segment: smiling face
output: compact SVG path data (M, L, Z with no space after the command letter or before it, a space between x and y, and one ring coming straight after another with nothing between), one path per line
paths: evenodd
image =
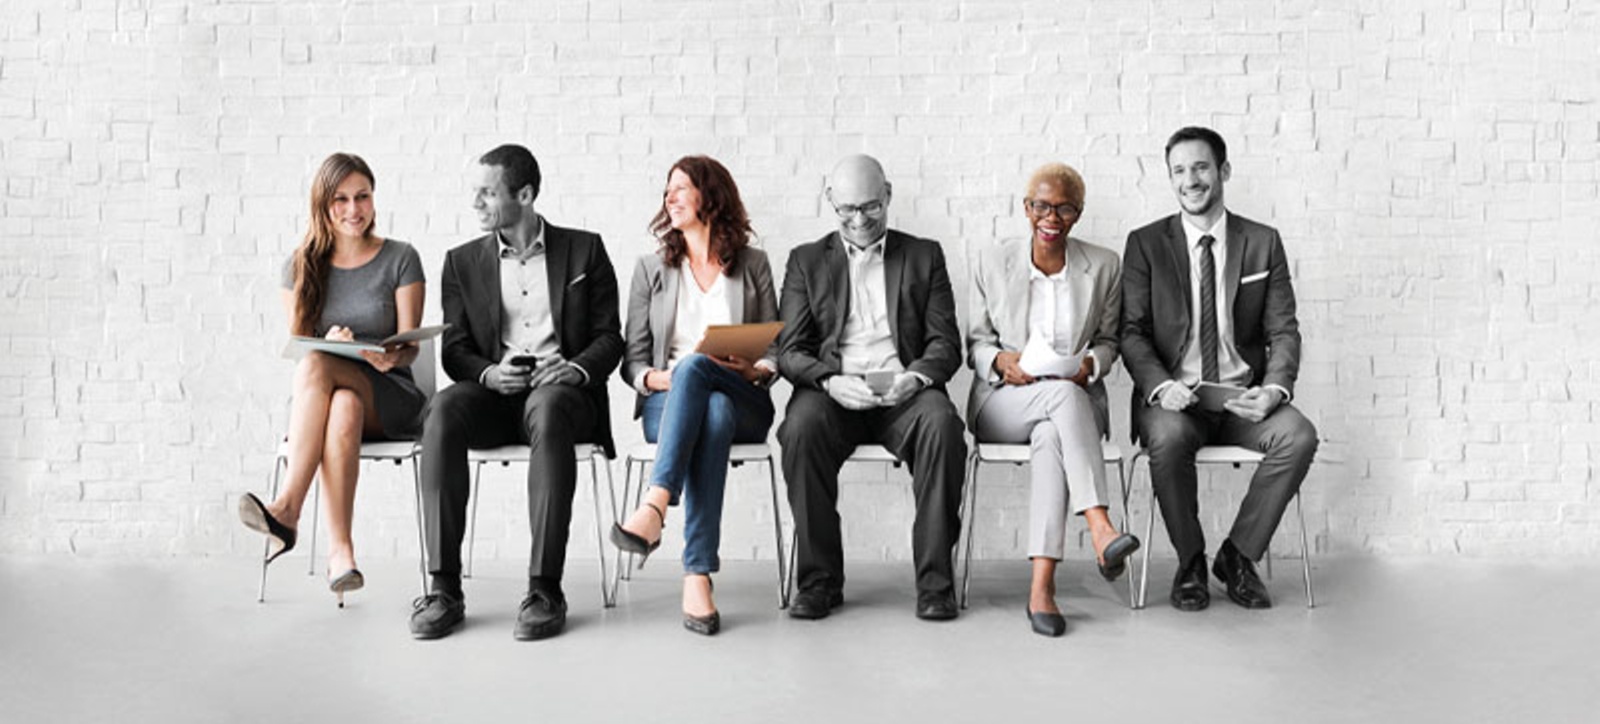
M1073 206L1074 201L1060 184L1052 179L1041 179L1033 188L1024 202L1024 209L1032 229L1034 243L1055 246L1063 243L1080 216L1075 208L1063 216L1061 208Z
M363 238L370 232L374 223L373 184L371 179L360 173L349 173L335 188L328 209L329 221L335 233L345 238Z
M702 198L700 192L686 173L680 169L674 169L669 176L663 199L663 204L672 229L683 230L703 223L700 214Z
M495 231L512 227L519 222L527 211L520 197L532 195L526 186L520 194L508 188L505 179L505 169L497 165L478 164L478 178L474 186L473 207L478 215L481 229L485 231ZM531 197L525 206L531 207Z
M880 166L876 161L864 156L856 156L842 160L832 175L827 193L828 200L833 206L839 218L841 236L848 242L859 247L864 247L875 242L885 234L887 229L887 210L891 195L891 189Z
M1208 217L1222 208L1224 183L1229 177L1230 167L1227 162L1218 165L1211 147L1202 140L1187 140L1174 145L1168 154L1167 160L1170 182L1183 211L1192 216Z

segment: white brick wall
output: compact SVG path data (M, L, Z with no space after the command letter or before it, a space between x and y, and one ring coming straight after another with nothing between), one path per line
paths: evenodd
M433 278L446 249L475 235L465 177L475 155L505 140L529 144L547 171L541 209L557 222L602 231L622 272L651 247L646 232L668 164L683 153L712 153L734 170L766 246L778 259L831 226L820 197L823 174L837 155L863 150L882 157L896 186L893 224L944 241L963 301L968 258L1002 235L1022 233L1016 193L1028 170L1049 159L1069 161L1088 178L1088 210L1077 235L1120 251L1128 230L1173 210L1159 151L1168 132L1190 122L1216 126L1233 146L1232 208L1281 228L1295 269L1306 347L1299 401L1326 438L1306 491L1307 516L1319 550L1480 555L1592 554L1600 550L1600 486L1592 472L1600 438L1600 315L1596 315L1600 82L1593 73L1600 9L1568 0L1428 0L1418 3L1217 0L1213 2L716 2L346 3L166 2L72 3L8 0L0 19L0 551L136 555L246 553L260 545L235 522L231 502L240 491L264 489L274 440L284 428L289 365L275 357L286 325L276 299L275 272L303 228L308 176L335 149L362 153L376 168L381 232L417 243ZM904 472L853 465L843 488L849 556L908 558L909 496ZM383 466L363 473L357 543L363 556L411 555L408 473ZM979 552L996 558L1021 555L1024 475L993 469L986 475ZM494 471L482 512L481 557L520 560L527 546L518 471ZM764 471L746 468L733 475L724 554L771 556ZM1224 529L1244 476L1210 477L1202 501L1213 533ZM592 556L587 493L578 500L574 555ZM615 413L623 445L639 439L619 382ZM1126 377L1119 372L1114 408L1119 436L1126 433Z

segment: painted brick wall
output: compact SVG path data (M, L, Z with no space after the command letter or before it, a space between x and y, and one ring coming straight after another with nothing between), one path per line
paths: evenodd
M601 231L623 276L652 245L645 231L670 162L687 153L712 153L734 170L765 246L777 258L830 229L821 180L837 155L863 150L880 156L894 181L893 225L944 242L964 309L968 260L1001 237L1025 233L1017 199L1027 172L1048 159L1071 162L1088 178L1088 210L1075 235L1120 251L1127 231L1174 210L1159 153L1166 134L1182 124L1211 124L1230 139L1233 161L1230 207L1281 228L1293 263L1306 349L1298 401L1325 438L1304 498L1316 549L1384 554L1593 554L1600 550L1600 486L1592 471L1600 439L1600 315L1596 315L1600 79L1594 72L1600 8L1566 0L1091 2L777 2L277 3L218 1L55 2L8 0L0 23L0 551L123 555L245 554L261 544L236 523L231 503L241 491L265 489L274 441L284 428L290 364L275 357L287 324L277 302L276 270L303 230L308 178L322 156L339 149L363 154L377 170L380 232L416 243L433 278L447 249L477 234L466 187L474 156L503 141L533 147L548 176L540 209L556 222ZM905 472L858 464L847 468L843 506L850 557L908 559L910 498ZM412 555L409 472L378 466L365 471L358 506L358 548L364 556ZM985 557L1020 557L1026 506L1021 471L986 471L978 548ZM526 555L520 471L487 473L479 557L515 561ZM772 555L764 471L750 466L732 476L724 557ZM1206 478L1202 501L1214 536L1224 530L1245 478L1229 471ZM588 492L577 503L574 556L593 556ZM619 381L614 414L623 446L640 439ZM1119 439L1125 439L1127 376L1119 371L1112 395ZM430 288L427 318L438 319L437 287Z

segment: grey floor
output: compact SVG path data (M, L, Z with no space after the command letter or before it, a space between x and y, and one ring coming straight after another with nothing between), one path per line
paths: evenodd
M733 563L716 580L726 630L711 640L688 634L677 623L678 579L671 561L654 562L624 587L618 608L602 611L593 563L575 562L567 584L573 610L566 635L544 642L516 643L510 632L523 583L516 564L485 562L467 586L469 624L455 635L437 642L414 642L405 631L410 602L417 592L416 571L401 561L368 562L369 585L342 611L297 557L276 565L267 604L255 601L255 570L250 560L130 562L14 557L0 560L0 722L503 721L859 722L1040 720L1148 722L1182 714L1185 722L1594 721L1600 708L1600 669L1590 657L1600 646L1600 565L1525 567L1505 563L1323 559L1316 566L1319 608L1306 610L1297 567L1283 561L1270 585L1279 606L1268 611L1243 611L1219 596L1206 613L1181 614L1164 603L1172 563L1157 563L1148 610L1128 611L1121 591L1101 582L1085 561L1069 564L1059 578L1071 630L1060 640L1030 634L1024 616L1027 565L1016 561L978 564L971 607L956 623L932 624L913 619L909 564L852 564L845 608L821 623L789 620L777 608L771 564Z

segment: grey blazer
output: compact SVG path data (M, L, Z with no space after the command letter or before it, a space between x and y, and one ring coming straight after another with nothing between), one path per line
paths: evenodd
M1005 241L990 253L979 253L969 298L968 363L975 373L967 408L969 428L975 431L978 415L989 395L1004 384L993 368L994 357L1002 351L1021 351L1027 343L1030 300L1031 239ZM1118 334L1121 313L1120 260L1112 251L1069 237L1067 241L1067 274L1074 301L1074 348L1088 347L1098 361L1101 376L1087 388L1094 403L1101 436L1110 428L1104 380L1117 358L1119 345Z
M624 356L620 371L623 381L631 388L640 373L650 369L666 369L674 327L679 285L683 283L682 268L665 266L659 254L654 253L640 257L634 269L627 309ZM763 250L747 247L739 253L736 273L725 280L731 317L744 323L772 322L778 319L777 299L767 256ZM634 418L641 416L645 395L637 395ZM776 358L776 340L765 356L770 362Z

